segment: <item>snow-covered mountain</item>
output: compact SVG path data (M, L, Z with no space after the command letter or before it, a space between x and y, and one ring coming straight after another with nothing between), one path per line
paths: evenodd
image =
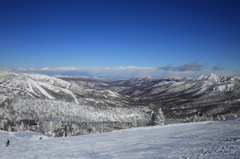
M204 75L194 78L169 77L162 79L155 79L149 76L127 80L107 81L86 77L52 77L44 75L32 73L20 73L2 69L0 71L0 105L1 109L0 116L1 121L0 128L5 129L26 129L26 125L38 125L40 128L35 127L30 129L37 129L37 131L44 132L51 130L55 130L65 124L69 124L68 127L72 127L72 134L83 133L83 126L85 131L90 129L95 132L100 131L110 131L115 127L122 127L139 126L144 125L183 122L232 118L240 116L240 78L235 76L233 77L220 77L214 74Z
M88 128L95 132L100 131L100 130L94 130L90 127L101 127L101 132L102 131L109 131L116 127L128 127L142 125L147 125L151 119L151 111L147 109L143 109L138 107L130 107L131 103L127 98L116 92L108 89L94 89L94 82L86 84L79 82L71 82L56 78L38 74L30 73L19 73L8 70L0 70L0 105L1 109L0 116L1 121L0 128L6 130L15 130L36 129L36 131L47 132L51 129L57 129L67 123L69 127L75 127L74 133L84 133ZM108 84L102 83L98 85L105 86ZM90 122L92 126L89 125Z
M116 86L121 87L122 91L117 93L127 96L132 99L136 103L148 105L153 109L161 108L165 116L165 123L172 122L176 122L176 119L185 121L192 121L199 120L199 118L204 118L204 120L210 120L214 119L219 118L224 115L228 118L232 118L234 116L239 116L240 110L240 86L239 77L220 77L214 74L204 75L194 78L190 78L170 77L162 79L150 81L141 85L132 83L131 85L126 81L117 81L112 83L116 88Z

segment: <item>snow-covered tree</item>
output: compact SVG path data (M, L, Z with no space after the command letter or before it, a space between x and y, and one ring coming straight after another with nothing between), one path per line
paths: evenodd
M163 113L161 109L160 107L157 111L158 112L152 113L151 121L151 125L164 125L164 118L165 118Z

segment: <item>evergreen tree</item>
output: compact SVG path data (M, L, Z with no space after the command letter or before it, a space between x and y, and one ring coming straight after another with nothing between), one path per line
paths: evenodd
M164 115L160 107L157 112L153 113L152 112L151 125L164 125Z

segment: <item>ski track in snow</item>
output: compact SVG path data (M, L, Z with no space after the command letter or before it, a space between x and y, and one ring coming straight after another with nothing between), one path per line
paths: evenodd
M0 131L0 147L1 151L0 156L1 159L23 159L27 158L29 159L68 158L89 159L93 158L102 159L151 159L155 158L170 159L176 159L180 158L187 159L237 159L240 155L240 118L236 119L217 122L202 122L182 124L175 124L162 126L148 127L142 127L116 131L107 133L86 135L63 138L50 138L38 133L30 132L8 132ZM4 144L8 138L10 141L10 146L6 147ZM39 136L44 139L39 140Z
M32 79L28 79L29 81L30 90L34 93L35 93L34 90L33 90L31 85L33 85L43 94L50 99L56 99L53 97L41 87L34 81Z
M13 90L17 90L25 92L27 94L33 98L36 98L33 96L31 96L33 95L28 92L30 90L26 91L25 90L15 87L11 87L7 86L7 83L10 83L10 81L14 81L15 80L10 80L6 82L5 83L0 85L0 87L6 88L10 90L10 91ZM33 91L32 93L34 93ZM36 93L35 95L37 95ZM5 87L5 85L6 85L6 86ZM31 89L31 88L30 87L30 89Z
M80 104L79 103L76 96L72 91L68 90L62 88L62 92L63 91L66 93L71 95L75 101L76 104Z
M69 82L66 88L68 91L71 85L71 83Z

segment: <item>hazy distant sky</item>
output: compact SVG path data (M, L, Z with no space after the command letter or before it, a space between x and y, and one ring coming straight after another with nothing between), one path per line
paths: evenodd
M126 78L136 77L147 74L157 77L173 75L183 76L187 75L191 76L210 73L215 73L221 75L240 75L240 0L0 0L0 68L7 68L24 71L40 72L53 75L55 74L74 75L104 76Z

